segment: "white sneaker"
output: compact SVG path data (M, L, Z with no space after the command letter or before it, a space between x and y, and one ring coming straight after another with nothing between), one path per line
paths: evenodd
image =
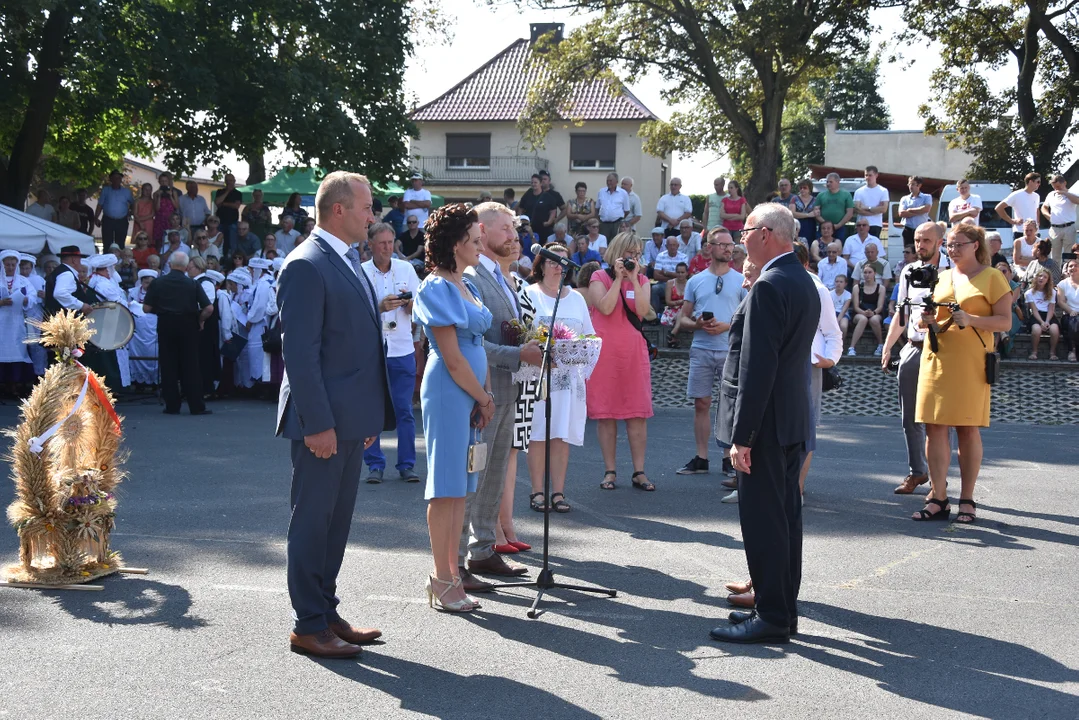
M853 346L849 348L846 355L852 357L857 355L855 348Z
M882 355L883 349L883 345L881 344L882 345L878 345L874 352L874 356L880 357Z
M735 490L721 500L722 503L738 503L738 492L739 491Z

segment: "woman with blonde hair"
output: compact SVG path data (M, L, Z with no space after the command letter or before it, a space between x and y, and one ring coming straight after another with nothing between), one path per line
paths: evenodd
M951 229L944 246L953 267L941 272L932 298L939 303L958 303L960 309L954 311L945 305L938 307L934 313L923 312L916 321L919 330L933 329L938 347L927 341L921 359L915 416L916 422L925 424L931 489L924 508L911 517L915 521L948 520L950 511L947 490L947 473L951 457L949 427L955 427L957 435L961 485L957 523L973 523L976 519L973 495L982 460L980 427L989 427L991 388L987 372L987 353L993 350L994 333L1007 332L1011 325L1011 288L1001 272L990 266L991 253L982 227L959 223Z
M638 489L654 492L655 486L644 473L645 452L647 441L647 419L653 415L649 351L640 324L650 310L650 290L641 268L642 242L635 234L627 232L616 235L607 245L603 259L609 266L607 271L594 272L590 277L587 293L595 332L603 341L599 359L587 386L587 416L598 421L597 430L606 472L600 486L604 490L615 490L617 421L625 420L633 465L632 486Z
M1043 334L1049 334L1049 360L1058 361L1056 350L1060 334L1059 322L1056 317L1056 296L1050 272L1045 269L1039 269L1031 280L1031 285L1025 294L1027 309L1028 326L1032 336L1032 352L1028 359L1037 360L1040 341Z

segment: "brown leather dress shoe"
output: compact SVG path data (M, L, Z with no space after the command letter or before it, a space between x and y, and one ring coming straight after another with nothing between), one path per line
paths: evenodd
M295 653L325 658L351 658L362 654L362 647L348 643L341 639L328 628L316 634L298 634L294 632L290 633L290 650Z
M726 589L732 593L739 594L748 593L752 588L752 580L742 582L732 582L725 585Z
M343 619L339 619L339 621L334 623L329 623L329 629L339 638L347 643L355 645L360 645L372 642L383 635L380 630L372 628L356 628Z
M928 482L929 478L926 474L918 475L910 474L904 478L903 482L894 490L894 494L912 494L917 487Z
M527 566L512 561L508 561L496 553L489 557L481 560L476 560L468 559L467 564L468 570L474 573L486 574L504 576L519 576L527 574L528 570Z
M729 595L727 599L730 604L736 607L752 609L755 607L755 593L752 591L748 591L750 592L733 594Z
M466 592L491 592L494 588L494 584L486 582L476 577L463 566L458 566L459 574L463 587Z
M721 481L721 485L726 488L736 490L738 489L738 483L736 478L729 478Z

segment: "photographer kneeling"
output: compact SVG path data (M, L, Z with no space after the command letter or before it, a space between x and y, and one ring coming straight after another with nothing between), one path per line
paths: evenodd
M987 375L987 353L992 352L994 333L1010 330L1011 294L1009 284L998 270L989 266L991 255L983 228L962 223L950 230L945 248L954 267L941 273L932 298L939 305L934 312L922 312L917 321L918 328L930 334L929 342L922 352L915 420L925 424L931 489L925 508L912 516L915 521L948 519L947 473L951 455L948 428L955 426L958 438L961 490L956 522L974 523L976 507L973 494L982 459L980 428L989 426L991 389ZM932 348L935 334L937 348Z

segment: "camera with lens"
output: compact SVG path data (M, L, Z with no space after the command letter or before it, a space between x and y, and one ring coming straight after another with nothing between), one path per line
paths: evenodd
M631 259L624 259L623 264L626 270L631 272L636 268L636 263Z
M911 287L922 289L934 289L939 279L938 268L934 265L923 265L912 269L908 272L908 282Z

